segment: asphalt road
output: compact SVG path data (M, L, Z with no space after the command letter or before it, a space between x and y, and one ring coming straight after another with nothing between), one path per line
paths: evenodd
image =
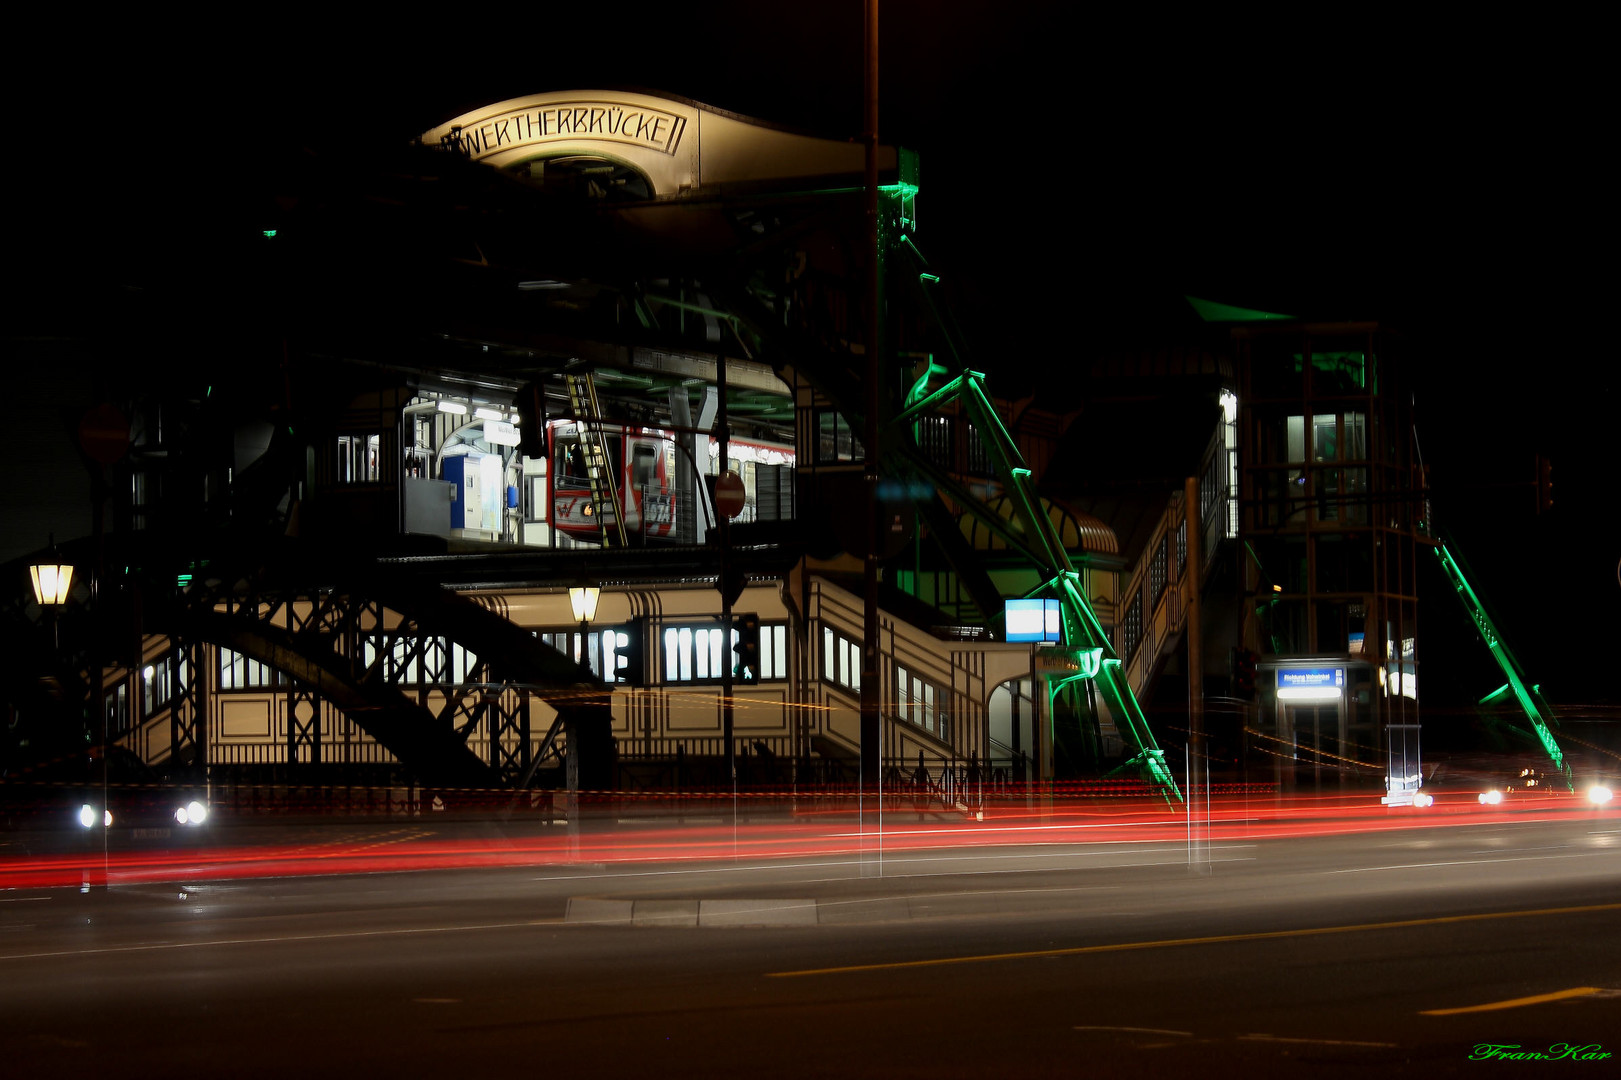
M1621 1042L1621 815L1578 811L1553 821L1515 820L1301 838L1215 839L1203 864L1190 867L1185 839L887 849L793 857L600 863L120 885L0 891L0 1074L22 1076L372 1075L869 1076L1472 1075L1484 1069L1600 1075L1616 1065ZM1552 1062L1502 1058L1532 1051L1567 1056Z

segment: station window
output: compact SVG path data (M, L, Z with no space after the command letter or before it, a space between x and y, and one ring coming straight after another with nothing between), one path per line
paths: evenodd
M991 476L994 471L987 448L972 424L961 420L963 437L965 442L965 469L968 474L976 476Z
M823 655L822 678L826 681L853 691L861 690L862 664L861 646L855 640L824 625L823 630Z
M818 463L847 463L863 460L862 448L847 420L834 409L818 409L815 416L817 431L817 454L816 459Z
M464 647L441 637L432 637L425 640L419 651L417 638L376 633L363 638L361 644L362 661L368 671L380 664L382 678L391 684L403 686L439 685L456 686L465 684L478 663L476 655Z
M380 453L381 449L381 436L377 434L353 434L337 436L337 461L336 480L342 484L376 483L381 477Z
M115 735L128 730L130 723L128 684L121 681L118 685L106 691L104 696L106 724L109 732Z
M287 677L281 672L267 664L229 649L221 648L218 652L218 686L220 690L239 690L260 689L286 685Z
M896 710L899 717L944 741L950 740L949 691L914 672L896 665Z
M1120 629L1121 639L1120 657L1128 663L1140 644L1143 626L1142 605L1142 594L1140 590L1126 603L1122 616Z
M697 624L665 627L663 631L663 681L667 683L684 683L719 682L735 663L736 632L729 633L711 622ZM760 681L779 681L787 678L787 662L786 623L762 623L760 629Z
M537 631L537 638L576 663L585 663L596 678L603 679L603 672L617 672L619 636L623 632L616 628L607 628L599 631L587 630L583 635L578 629Z
M1149 568L1150 593L1149 606L1151 610L1157 607L1167 583L1167 538L1162 534L1155 549Z
M952 439L951 420L944 416L923 416L917 421L916 436L919 448L930 461L949 470L955 470L955 463L952 451Z
M169 705L178 694L183 692L189 681L189 667L186 653L169 653L147 664L141 671L142 703L142 718L149 718Z

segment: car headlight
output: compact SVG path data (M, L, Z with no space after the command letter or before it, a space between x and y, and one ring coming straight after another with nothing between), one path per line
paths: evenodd
M1588 790L1588 798L1591 803L1595 805L1602 805L1609 802L1612 798L1613 794L1610 788L1604 785L1595 785Z
M88 804L84 804L80 808L77 814L77 820L82 827L88 829L93 827L97 816L94 808Z
M183 808L177 812L177 818L181 824L200 825L205 821L208 815L208 808L198 800L192 800Z
M1478 797L1478 801L1483 804L1490 805L1496 805L1501 803L1503 799L1503 793L1498 790L1494 789L1481 793Z

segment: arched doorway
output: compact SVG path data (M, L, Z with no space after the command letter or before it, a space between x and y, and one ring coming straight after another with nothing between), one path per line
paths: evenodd
M1006 680L993 689L988 704L990 766L994 775L1001 774L1015 781L1033 780L1038 775L1040 755L1037 739L1037 704L1034 680L1029 677Z

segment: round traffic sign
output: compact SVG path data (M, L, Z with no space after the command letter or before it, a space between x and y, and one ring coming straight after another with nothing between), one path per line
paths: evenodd
M744 483L735 471L727 471L718 477L715 486L715 511L729 519L734 518L739 514L745 505L746 495Z

